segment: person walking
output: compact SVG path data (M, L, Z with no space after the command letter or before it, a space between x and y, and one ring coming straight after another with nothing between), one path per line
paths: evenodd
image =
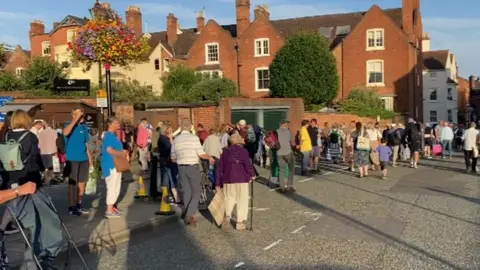
M288 127L288 121L282 121L280 127L276 132L277 134L278 141L280 148L276 151L279 169L278 181L279 179L280 191L281 193L290 192L294 192L296 191L293 186L294 179L295 165L295 158L292 149L295 145L295 139ZM288 167L288 182L285 182L285 173Z
M181 123L181 133L175 137L171 150L171 157L172 161L178 164L179 177L181 185L183 189L183 199L185 208L183 212L182 217L187 225L192 226L196 226L196 221L194 217L198 207L201 193L201 175L199 165L199 158L202 159L210 160L210 164L214 164L214 159L205 153L198 137L190 133L192 126L190 119L184 119Z
M376 151L377 148L380 144L381 134L377 127L372 124L373 123L368 123L366 127L366 131L370 140L370 144L371 148L370 157L371 162L372 170L377 170L380 164L379 163L379 157L377 152Z
M224 191L225 199L225 218L222 225L222 230L227 230L230 222L234 206L236 205L236 229L241 231L246 229L245 220L247 221L249 201L249 183L255 179L255 172L249 158L249 153L243 146L243 138L237 133L230 136L230 142L231 146L226 150L221 155L216 173L215 187L218 193Z
M475 122L472 122L469 129L465 130L465 131L462 137L464 154L466 169L467 173L473 172L477 174L477 164L478 152L479 150L477 145L479 138L479 132L476 128L477 126Z
M116 205L121 188L122 174L116 170L114 162L114 157L123 158L127 159L128 154L127 150L123 150L123 145L116 135L116 131L121 128L118 118L112 117L107 120L107 131L104 136L102 143L101 165L102 171L102 175L105 179L107 190L107 195L106 199L107 209L105 215L106 218L120 218L124 213L118 209Z
M419 154L419 153L422 149L422 145L421 126L420 124L415 122L412 118L409 118L407 126L402 141L407 142L411 154L410 161L410 167L415 169L418 168Z
M368 150L366 147L360 148L359 145L359 138L363 138L364 142L368 140L370 143L370 137L369 139L368 134L365 130L365 127L358 121L355 126L356 130L352 133L352 137L354 142L354 154L355 164L359 169L359 178L363 178L364 176L368 176L368 169L370 162L370 145L368 145Z
M47 186L54 177L53 164L53 157L57 155L57 151L56 142L58 136L56 131L52 128L50 123L46 120L44 130L38 135L39 143L39 147L43 164L45 168L44 175L44 182Z
M182 204L177 189L178 184L177 183L178 169L177 164L173 163L171 159L171 151L173 140L173 130L169 124L164 124L160 129L160 135L158 139L159 157L162 179L162 185L167 186L173 196L169 196L169 203ZM157 189L160 190L160 185Z
M138 151L139 161L141 165L141 169L144 174L148 172L148 165L149 145L150 131L147 129L149 124L148 123L146 118L143 118L138 126L137 131L136 146Z
M376 151L379 155L380 164L380 168L382 173L382 179L386 181L387 173L387 168L389 163L390 157L392 153L392 149L388 146L387 145L387 139L382 137L381 141L381 145L377 147Z
M313 149L312 155L311 166L313 170L313 172L318 172L318 164L320 156L321 145L319 145L319 142L321 142L319 134L318 124L316 119L311 119L310 124L308 127L308 131Z
M454 138L454 133L448 122L444 122L444 126L441 130L441 141L443 149L442 154L442 159L446 159L447 157L447 147L448 149L448 158L450 159L452 156L452 150L453 152L452 146L452 142Z
M434 130L431 128L429 123L426 123L424 129L424 157L428 159L431 159L432 157L432 153L433 143L435 138L434 134Z
M73 111L72 116L72 120L66 123L64 129L66 156L69 176L68 199L68 209L69 215L76 216L89 213L90 211L82 207L82 200L85 190L85 186L89 176L89 167L93 166L93 162L88 148L88 144L90 140L89 131L84 119L84 112L81 108Z
M313 149L310 136L308 132L309 121L304 119L301 123L300 135L299 140L300 138L300 144L298 147L303 156L302 164L301 171L302 169L302 174L303 176L307 176L309 172L308 173L308 168L312 154L312 149ZM293 171L290 172L293 173Z
M397 128L396 124L392 123L386 135L387 141L387 145L391 147L393 152L392 159L392 167L397 167L397 160L399 156L400 147L402 138L401 132L399 128Z

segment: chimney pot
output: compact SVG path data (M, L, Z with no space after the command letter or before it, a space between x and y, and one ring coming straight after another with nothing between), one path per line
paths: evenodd
M125 15L126 20L126 24L130 29L134 31L135 35L138 38L142 36L143 30L142 24L143 22L142 17L142 13L140 12L140 8L136 6L129 6L126 11L126 17Z
M197 20L196 18L197 24L197 33L199 33L203 31L205 24L205 20L203 15L203 11L201 9L199 12L198 10L197 16Z
M35 35L40 35L45 33L45 26L43 22L39 20L33 20L30 24L30 30L29 32L30 36Z
M265 5L257 5L254 11L254 19L256 20L260 19L264 19L269 20L269 16L268 7Z

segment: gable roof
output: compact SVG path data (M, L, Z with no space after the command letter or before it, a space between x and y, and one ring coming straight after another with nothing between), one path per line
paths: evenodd
M358 12L338 14L332 14L294 18L278 20L269 20L273 24L284 37L288 37L296 33L303 31L315 32L319 33L320 27L329 27L331 34L329 40L331 49L340 43L349 34L337 35L337 28L349 26L352 30L364 17L367 11ZM196 27L188 29L180 29L183 33L178 35L177 41L173 47L167 44L167 31L152 33L152 36L157 33L161 40L155 42L161 42L168 51L177 58L186 58L189 50L195 42L198 35ZM383 12L388 16L401 28L402 26L402 8L396 8L394 9L384 9ZM237 38L237 29L234 23L229 25L220 25L224 30L230 34L232 38Z
M75 16L71 15L67 15L57 26L53 28L49 35L51 35L57 30L62 27L75 25L76 26L83 26L88 20L86 17L82 18Z
M446 69L446 65L448 60L449 54L449 50L436 50L438 51L433 51L423 52L423 59L424 69L427 70L442 70Z

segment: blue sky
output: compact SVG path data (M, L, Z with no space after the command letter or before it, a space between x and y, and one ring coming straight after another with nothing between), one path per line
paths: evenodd
M424 29L431 37L431 49L450 49L457 57L460 75L466 77L472 74L480 75L480 19L478 15L480 11L480 0L421 0ZM0 6L0 42L6 42L10 44L20 44L23 48L28 49L29 45L28 37L29 23L32 19L39 19L45 22L48 32L54 21L60 21L67 15L75 15L80 17L89 16L88 10L93 4L95 0L83 0L79 1L67 0L16 0ZM206 19L214 18L221 23L233 23L235 19L234 0L184 0L166 1L144 0L110 0L111 6L122 15L128 5L137 5L142 9L144 22L144 31L161 31L165 29L166 15L171 12L177 16L182 27L194 27L196 11L203 8ZM383 8L393 8L401 6L402 0L259 0L251 0L252 8L258 4L267 4L272 18L276 19L333 13L367 10L371 5L376 4ZM46 3L40 6L40 2Z

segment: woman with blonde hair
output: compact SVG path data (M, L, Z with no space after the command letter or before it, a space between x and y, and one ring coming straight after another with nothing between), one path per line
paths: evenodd
M379 165L380 165L378 153L376 151L377 147L380 145L380 141L382 137L381 133L380 132L373 124L374 123L369 122L366 126L366 134L367 132L369 139L370 137L370 145L371 147L370 158L372 165L372 170L376 170Z
M245 222L248 214L249 184L255 177L255 172L252 164L250 161L248 152L243 146L244 140L237 132L231 135L230 140L231 146L222 153L216 172L216 178L215 185L217 192L224 192L225 196L225 205L226 217L222 225L223 230L227 230L229 225L234 206L236 205L236 230L246 230Z
M359 177L361 178L368 175L369 157L371 147L367 142L371 142L369 136L361 122L357 122L355 126L356 130L352 133L352 137L354 142L354 148L355 164L359 169ZM364 145L366 141L367 145Z

